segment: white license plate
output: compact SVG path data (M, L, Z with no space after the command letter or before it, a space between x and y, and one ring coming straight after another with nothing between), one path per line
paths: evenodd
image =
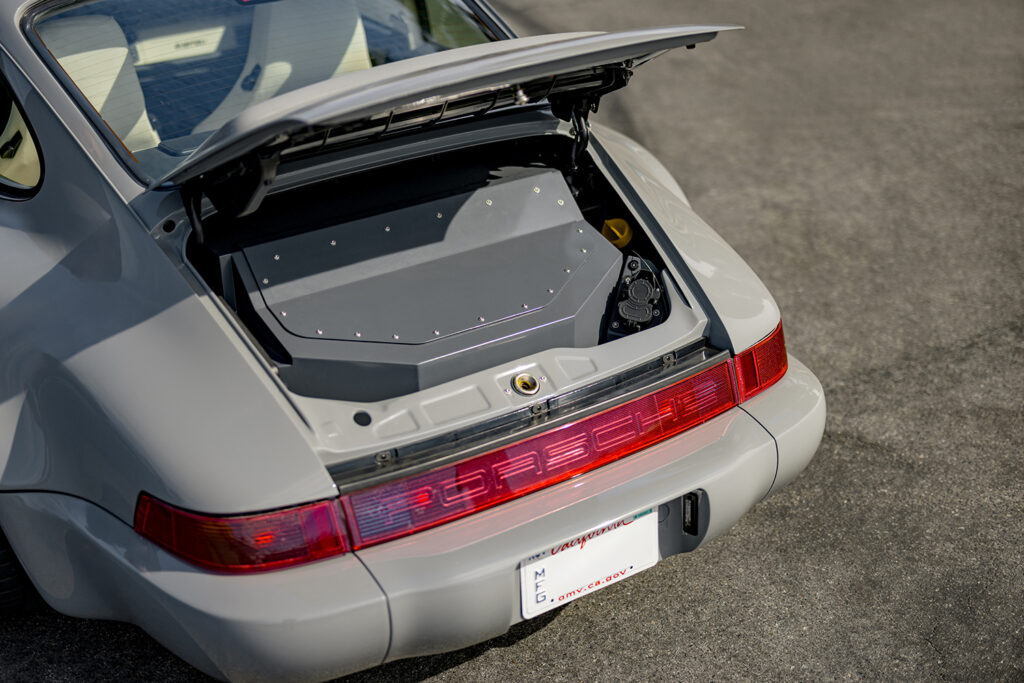
M523 561L520 568L522 612L525 619L534 617L577 598L633 575L657 563L659 555L657 525L657 516L651 509L612 522L543 550Z

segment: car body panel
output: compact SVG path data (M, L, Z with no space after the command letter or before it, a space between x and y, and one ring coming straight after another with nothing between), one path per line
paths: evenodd
M669 291L677 316L648 331L641 343L609 343L591 347L550 349L532 354L528 358L506 363L408 395L385 401L360 404L304 397L294 399L322 437L324 463L332 465L353 457L439 436L588 385L623 371L623 354L628 352L633 363L661 356L700 336L706 321L699 311L686 308L681 294L673 286ZM506 391L513 376L527 371L542 379L537 395L526 396ZM356 409L368 412L374 421L368 429L352 424L351 415Z
M45 492L0 493L0 521L42 597L54 608L71 616L125 620L139 625L170 650L204 672L221 679L259 681L321 680L381 663L390 639L386 598L356 556L346 555L283 571L244 576L204 572L185 563L136 534L131 527L99 507L75 497Z
M534 553L629 514L666 503L696 489L706 490L712 509L708 539L725 530L767 492L774 477L776 454L772 438L742 411L732 410L685 434L536 494L411 537L358 552L388 595L393 621L393 642L388 659L430 654L478 642L475 633L491 638L505 632L511 624L521 621L518 564ZM409 566L417 567L415 581L410 580Z
M742 404L742 408L770 432L779 444L779 466L770 493L774 493L797 477L809 463L815 451L802 449L801 444L820 441L825 427L826 411L826 401L823 389L815 376L798 360L790 356L789 361L790 368L785 380L774 387L773 393L756 396Z
M121 619L138 623L170 649L212 675L233 680L322 680L389 660L449 650L499 635L521 619L518 564L532 553L630 513L667 503L696 488L705 491L709 502L709 524L702 544L729 529L748 509L767 494L776 476L777 462L807 460L817 447L822 433L807 433L805 441L778 442L742 408L734 408L693 430L630 457L523 498L411 537L294 569L242 577L213 574L188 566L134 533L128 525L86 501L49 493L0 493L0 520L46 601L61 611L79 616ZM761 418L787 433L804 420L821 425L824 413L820 384L798 360L790 358L790 373L766 392ZM809 417L779 402L780 395L812 407Z
M36 95L22 100L47 163L38 194L24 202L0 201L0 375L0 423L16 426L0 440L0 489L40 489L66 492L94 500L130 523L139 490L148 490L187 508L231 513L285 506L334 495L334 488L311 444L309 430L254 355L217 309L195 295L115 190L96 171L88 156ZM214 375L218 381L197 392Z

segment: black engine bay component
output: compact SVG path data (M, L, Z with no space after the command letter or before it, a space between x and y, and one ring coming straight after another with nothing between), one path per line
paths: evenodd
M225 295L251 329L264 328L280 347L279 372L289 387L300 394L351 401L379 401L427 388L528 354L555 347L586 347L599 343L602 316L621 269L622 254L583 219L561 174L550 169L511 169L482 188L251 245L227 255L239 286Z
M662 322L668 315L668 299L664 295L663 285L659 271L651 261L636 255L629 255L625 259L617 288L608 313L609 322L605 331L605 340L610 341L649 328Z

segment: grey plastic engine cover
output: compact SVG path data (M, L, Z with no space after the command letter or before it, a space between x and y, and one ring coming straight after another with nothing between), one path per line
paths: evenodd
M622 254L585 221L560 172L520 168L512 177L496 180L483 188L245 248L232 256L256 313L292 358L280 374L292 390L305 395L356 401L375 401L409 393L548 348L596 346L604 314L621 269Z

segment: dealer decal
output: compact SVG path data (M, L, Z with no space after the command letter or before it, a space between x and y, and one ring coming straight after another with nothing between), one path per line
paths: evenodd
M598 537L608 532L628 525L632 523L637 519L651 513L651 510L647 510L632 517L614 522L603 527L591 531L558 546L552 547L550 553L554 555L562 551L572 548L582 549L588 541Z

